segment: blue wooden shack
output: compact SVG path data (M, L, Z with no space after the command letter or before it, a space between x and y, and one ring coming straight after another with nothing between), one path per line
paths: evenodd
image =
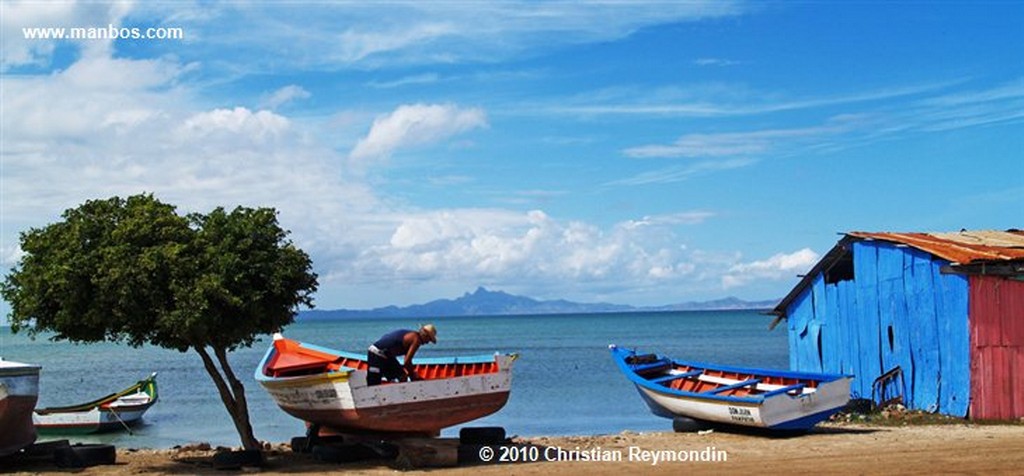
M1024 395L1018 387L1019 375L1003 375L1007 370L978 367L992 361L977 336L997 334L999 355L1007 355L1009 363L1024 357L1024 332L1002 330L999 323L1024 323L1017 306L1008 306L1011 296L1016 303L1024 290L1024 233L1012 229L1008 232L912 233L848 233L828 252L771 313L778 316L773 326L785 320L789 338L790 366L793 370L850 374L855 376L851 389L852 397L880 401L885 396L899 395L908 408L959 416L991 415L1008 418L1024 410ZM972 388L986 396L972 405Z

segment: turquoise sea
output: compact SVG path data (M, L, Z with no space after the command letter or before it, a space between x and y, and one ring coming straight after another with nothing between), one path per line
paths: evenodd
M518 353L510 401L500 412L470 424L504 426L510 434L519 436L598 434L671 429L671 422L651 415L631 384L617 371L606 348L612 343L689 360L782 369L788 366L786 333L780 329L766 330L771 318L754 311L691 312L471 317L450 317L433 320L438 329L438 344L425 347L418 355L446 356L490 354L497 351ZM77 345L50 341L44 336L31 341L24 332L14 335L5 327L0 329L0 357L41 365L40 406L66 405L94 399L129 385L155 371L159 373L160 401L146 415L144 423L131 434L121 433L71 437L72 441L107 442L130 448L165 448L192 442L208 442L215 445L238 446L238 438L213 385L197 355L150 347L138 349L116 344ZM279 410L251 376L267 347L268 335L262 342L231 354L233 369L244 379L256 438L283 443L303 432L303 424ZM348 319L328 321L300 321L285 329L285 336L333 348L361 352L377 337L394 328L414 327L424 321L412 319ZM444 435L458 434L458 427L445 430Z

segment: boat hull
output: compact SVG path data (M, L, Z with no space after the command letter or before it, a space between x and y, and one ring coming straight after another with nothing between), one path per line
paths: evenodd
M432 435L444 428L474 420L496 412L507 403L511 385L511 369L515 356L497 354L483 358L459 358L460 364L476 361L493 369L485 373L439 378L432 378L402 383L389 383L373 386L366 385L366 370L351 368L342 368L335 371L293 377L271 378L257 370L257 380L282 410L296 418L338 432L373 432ZM274 353L272 348L260 368L265 368ZM423 359L416 362L440 361L445 359Z
M805 430L826 419L846 405L849 399L849 379L821 387L814 393L798 397L783 395L776 396L759 403L721 401L686 397L658 392L638 385L637 389L653 413L666 418L684 417L708 422L776 430Z
M33 412L32 419L37 431L41 434L84 434L128 430L140 422L144 415L158 400L156 372L149 377L122 391L94 401L74 406L38 409Z
M148 404L145 408L135 409L120 409L116 411L93 409L88 411L49 415L33 414L33 422L39 434L85 434L124 430L138 424L149 407Z
M649 360L643 364L631 364L628 359L637 353L611 346L613 356L622 371L633 383L646 404L655 415L671 419L682 417L705 422L775 430L807 430L843 408L849 402L851 377L843 375L815 374L748 368L725 367L674 361L663 358ZM639 370L645 367L651 371L645 374Z
M30 445L36 440L37 434L32 422L32 412L38 400L38 384L40 367L6 361L0 361L0 430L0 457L15 453L21 449Z
M403 403L388 405L356 407L348 407L339 404L326 408L313 409L304 407L289 407L281 405L282 409L292 416L308 422L313 422L337 431L382 432L425 434L434 434L441 429L477 419L492 414L504 406L508 399L509 392L499 392L461 397L448 398L441 400Z

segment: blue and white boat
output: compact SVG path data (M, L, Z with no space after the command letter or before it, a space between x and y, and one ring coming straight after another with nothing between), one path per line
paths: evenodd
M654 354L639 354L635 351L610 345L612 356L620 369L636 387L647 405L655 415L676 420L688 419L698 423L702 422L781 430L807 430L842 409L849 402L852 376L783 371L721 366L679 361Z

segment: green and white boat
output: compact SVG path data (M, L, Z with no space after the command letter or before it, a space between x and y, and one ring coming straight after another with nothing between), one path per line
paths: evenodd
M33 423L40 434L81 434L127 430L140 421L147 410L158 401L156 378L155 372L148 377L123 390L89 402L77 405L36 409L33 414Z

